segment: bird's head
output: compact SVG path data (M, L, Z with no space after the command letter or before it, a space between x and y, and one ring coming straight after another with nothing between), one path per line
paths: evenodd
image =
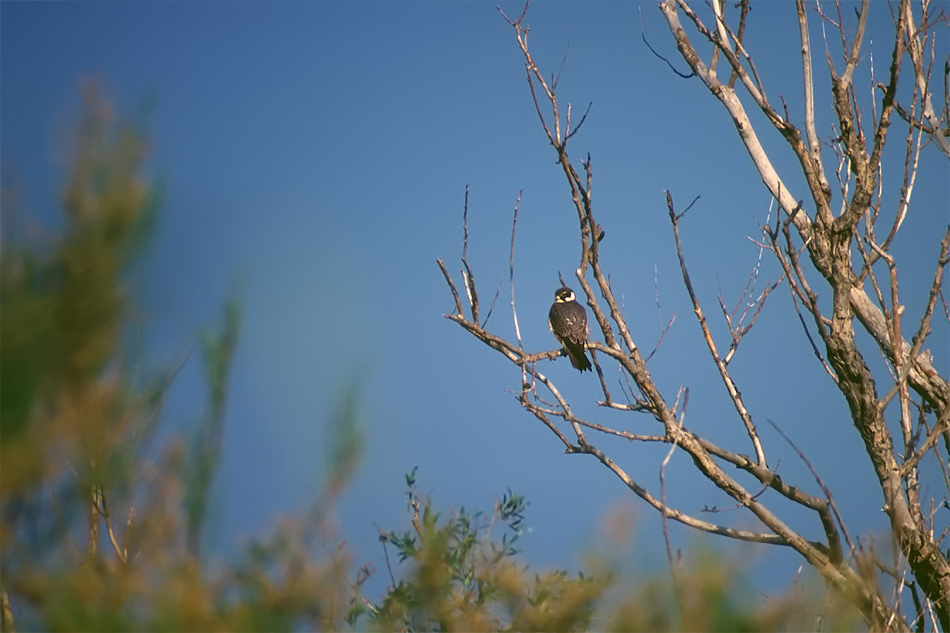
M573 290L565 286L564 286L556 290L555 295L555 303L565 303L570 302L575 300L575 296Z

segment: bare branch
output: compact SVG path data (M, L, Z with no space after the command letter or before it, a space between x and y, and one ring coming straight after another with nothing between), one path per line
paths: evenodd
M920 28L915 28L913 17L909 2L903 2L900 6L901 17L903 21L908 45L908 49L914 68L914 76L917 90L921 96L922 117L929 123L928 133L943 154L950 159L950 142L942 131L941 122L945 125L950 125L950 117L944 116L942 122L937 116L932 103L929 85L930 73L924 70L923 59L925 53L927 25L926 3L922 3L923 9ZM933 52L933 44L930 51Z
M685 525L706 532L728 537L738 540L779 545L790 545L782 536L737 529L720 525L696 518L680 511L666 506L646 489L637 484L611 459L594 446L586 445L579 448L576 452L587 453L595 457L618 477L638 496L661 513L664 509L668 517Z
M462 256L461 260L464 267L463 278L472 316L472 320L477 323L479 320L479 301L475 286L474 276L467 259L468 237L468 199L469 189L466 184L463 214L463 243Z
M816 174L823 190L830 190L823 169L821 159L821 145L816 131L815 122L814 87L811 46L804 0L796 0L796 9L799 25L804 82L803 80L805 108L804 114L805 122L805 130L812 163L816 168Z
M463 317L462 307L460 299L454 284L442 260L437 258L437 263L441 270L445 279L451 290L455 303L456 311L452 316Z

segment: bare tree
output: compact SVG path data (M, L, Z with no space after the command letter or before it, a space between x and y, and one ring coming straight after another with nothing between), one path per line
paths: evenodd
M757 297L749 284L739 313L720 306L731 336L725 344L716 341L691 281L678 226L689 207L678 210L668 190L666 203L683 280L710 355L749 443L747 448L721 446L686 425L687 389L665 395L655 383L600 262L601 230L591 198L593 173L589 157L577 166L566 149L588 115L579 118L558 100L556 78L546 79L529 51L526 9L517 20L504 16L513 29L525 61L528 86L542 126L568 184L578 222L581 254L576 276L599 334L589 341L603 396L599 406L653 417L659 425L655 434L638 434L581 417L538 363L558 357L560 350L528 353L522 345L513 288L514 221L512 229L512 310L517 341L508 341L484 328L472 269L463 248L463 300L442 260L438 262L454 298L454 311L446 316L515 364L522 374L519 402L563 442L566 452L592 455L667 521L738 540L792 548L862 613L874 630L950 629L950 564L947 554L950 436L950 384L935 369L926 343L934 317L950 320L942 283L950 245L950 227L919 251L931 261L932 281L919 323L905 323L892 242L908 216L923 147L929 143L950 158L947 58L942 83L934 72L938 38L947 38L947 17L926 0L874 5L875 12L891 9L894 25L889 67L881 80L871 79L876 94L866 99L854 86L871 5L865 0L853 16L838 3L795 1L804 81L803 124L795 124L787 106L770 101L751 54L742 43L750 8L747 0L728 8L724 0L702 3L703 18L687 0L664 0L658 4L688 70L678 75L700 80L725 108L762 181L781 210L775 222L763 228L761 247L772 254L783 273ZM848 407L880 486L898 558L887 562L874 547L852 539L819 472L811 470L823 493L817 497L780 478L729 366L742 339L754 325L769 293L782 283L787 284L807 338ZM757 528L747 529L695 516L666 504L664 469L675 450L688 454L697 472L755 516ZM608 437L670 445L668 457L660 463L660 490L655 492L630 477L620 457L614 458L602 448ZM808 195L791 190L759 140L771 125L796 155ZM835 116L832 134L820 135L816 126L813 64L823 45L831 80L828 93ZM886 141L896 134L904 143L904 167L901 174L884 173L881 160ZM824 536L812 541L788 524L793 512L806 512L819 519ZM604 376L603 357L624 375L623 398L615 399ZM925 459L943 479L921 485L918 477ZM815 45L810 38L809 23L820 25L825 41ZM866 358L881 356L888 372L873 372ZM766 125L753 125L749 111L757 109L765 115ZM894 203L884 196L885 186L899 190ZM738 468L746 485L726 472ZM855 336L862 328L871 338ZM768 488L780 495L760 495ZM841 60L831 53L839 45Z

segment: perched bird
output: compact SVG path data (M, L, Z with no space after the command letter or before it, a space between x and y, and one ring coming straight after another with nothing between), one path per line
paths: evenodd
M592 369L584 350L588 335L587 317L585 308L576 301L574 293L570 288L564 286L555 291L555 300L549 312L549 325L556 338L563 344L573 367L581 372Z

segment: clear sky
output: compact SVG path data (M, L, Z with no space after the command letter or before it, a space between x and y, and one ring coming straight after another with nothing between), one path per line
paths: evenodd
M420 491L432 493L437 506L487 509L508 487L529 497L530 533L523 542L532 564L578 568L582 548L595 545L604 513L625 502L638 518L636 535L644 558L660 536L656 515L590 458L564 455L555 438L505 391L519 386L518 370L443 317L453 302L435 262L441 256L459 281L464 187L470 185L470 256L483 298L502 288L489 328L512 337L507 283L511 212L521 189L515 279L521 331L528 350L555 348L545 321L559 271L572 280L579 250L570 196L532 106L514 33L490 2L4 2L0 5L0 129L4 183L16 182L21 209L35 221L56 228L66 138L84 78L98 78L121 112L141 117L153 139L149 169L163 184L164 202L141 282L145 339L154 366L172 366L186 356L201 329L215 324L228 291L238 287L246 318L233 372L214 523L215 549L226 552L282 515L300 511L319 488L328 420L341 386L359 382L367 444L365 461L339 507L340 528L360 562L373 560L383 570L376 528L406 528L403 474L418 464ZM640 348L652 349L661 329L656 290L663 318L678 317L649 368L670 400L681 383L692 389L687 424L740 452L751 451L706 354L682 284L663 196L669 188L679 206L702 196L681 226L687 260L718 337L727 344L715 296L735 304L759 253L753 243L771 202L723 109L697 80L680 80L640 42L640 21L653 46L676 63L676 50L655 3L536 2L529 15L533 53L548 77L563 63L560 98L580 112L592 101L590 116L570 149L575 160L593 157L595 210L606 231L602 253ZM765 422L771 418L797 442L825 478L854 534L883 529L879 489L855 484L874 477L842 400L813 356L783 286L771 300L732 364L740 387L784 478L816 493L806 470ZM917 273L901 278L910 324L918 320L937 251L933 236L947 226L947 163L933 147L927 147L909 216L894 246L895 257ZM756 3L747 28L747 43L773 101L783 95L796 122L801 122L801 69L792 2ZM191 354L172 393L165 419L171 427L199 418L204 399L200 358ZM678 457L668 473L672 502L689 513L730 502L696 479L688 460ZM663 448L604 443L640 483L656 491ZM575 373L564 358L544 369L570 398L590 402L597 394L596 378ZM885 3L872 3L871 35L879 74L889 61L890 14ZM754 549L783 579L792 577L801 560ZM779 168L792 175L795 161L775 133L763 134ZM935 363L946 376L948 338L946 322L934 326ZM899 180L902 142L894 137L884 182ZM619 422L636 431L656 432L653 420L641 415ZM817 538L820 527L793 515L787 521ZM827 101L821 101L819 131L831 137ZM775 280L777 267L766 254L761 276ZM807 197L800 178L785 175L798 198ZM715 517L752 527L749 515ZM867 87L869 55L856 76ZM517 16L522 5L506 1L503 10Z

